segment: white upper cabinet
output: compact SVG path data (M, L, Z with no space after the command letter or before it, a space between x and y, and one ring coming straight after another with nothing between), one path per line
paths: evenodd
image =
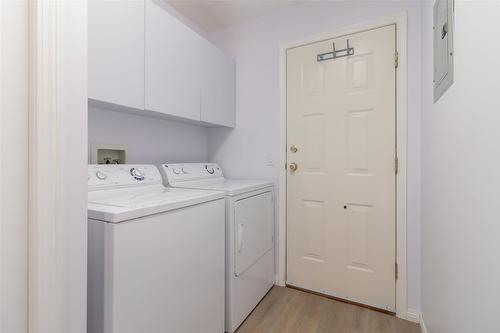
M134 0L124 1L89 1L88 8L89 29L88 34L88 59L89 63L88 94L91 99L137 109L144 109L144 16L144 1Z
M199 60L201 56L200 49L202 38L162 8L161 2L146 0L146 53L145 79L146 109L181 118L200 121L200 105L201 93Z
M235 64L233 60L210 43L204 40L202 46L201 56L202 64L201 76L202 80L201 95L201 120L206 123L231 127L235 127Z
M111 105L114 109L119 110L123 107L141 114L185 120L207 126L235 127L235 65L232 59L169 13L166 2L159 0L123 0L103 1L89 1L89 99Z

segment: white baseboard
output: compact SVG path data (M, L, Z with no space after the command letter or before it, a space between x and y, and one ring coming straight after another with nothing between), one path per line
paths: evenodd
M420 324L421 332L424 333L428 333L425 325L424 320L422 315L420 315Z
M282 287L285 287L286 285L287 284L283 281L280 281L279 275L277 273L275 276L275 285Z
M408 308L407 311L406 320L416 323L420 323L421 319L421 314L419 310Z

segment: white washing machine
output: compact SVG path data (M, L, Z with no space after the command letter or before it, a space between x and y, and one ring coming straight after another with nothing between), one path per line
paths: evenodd
M219 333L224 331L224 229L225 207L224 196L217 191L164 188L159 170L153 165L89 165L88 173L88 333L157 333L161 332L196 333L204 332Z
M226 312L225 326L226 332L235 332L236 330L275 283L274 253L274 218L273 185L270 181L254 180L241 180L225 179L222 170L216 163L187 163L185 164L164 164L160 167L166 186L177 188L186 188L222 191L226 197Z

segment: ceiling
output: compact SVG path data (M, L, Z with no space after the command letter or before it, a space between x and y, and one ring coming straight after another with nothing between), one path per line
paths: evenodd
M300 2L299 0L292 1L270 0L266 1L250 0L243 1L239 0L228 1L198 0L166 0L174 9L187 18L209 33L215 31L255 18Z

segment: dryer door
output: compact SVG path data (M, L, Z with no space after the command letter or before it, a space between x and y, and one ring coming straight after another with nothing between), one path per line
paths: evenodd
M234 227L235 275L237 276L241 275L273 247L273 204L271 191L260 194L237 201L234 208Z

